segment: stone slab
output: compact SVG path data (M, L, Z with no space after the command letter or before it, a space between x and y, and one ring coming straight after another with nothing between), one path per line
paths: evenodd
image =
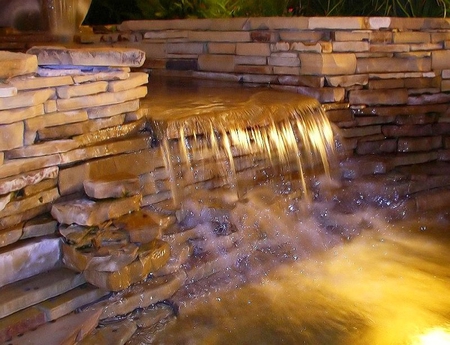
M81 110L66 111L56 112L47 114L29 119L25 121L25 127L27 131L36 131L43 128L67 124L72 123L80 122L88 120L88 116L86 110L80 109Z
M51 235L55 234L57 230L57 222L52 218L48 215L42 215L44 216L37 217L25 222L23 226L22 233L20 239L24 239L44 236Z
M111 92L117 92L135 88L137 87L148 83L148 79L149 77L147 73L141 72L137 72L133 73L130 73L129 79L114 81L110 81L108 87L108 91Z
M0 270L2 274L0 278L0 286L4 286L46 271L51 269L60 263L60 240L55 237L42 237L18 242L6 247L0 248Z
M41 115L45 114L44 105L40 104L34 106L0 111L0 124L8 124L21 121Z
M0 97L2 98L7 97L11 97L17 95L17 88L9 84L6 84L0 83Z
M69 291L57 296L53 297L35 305L36 308L44 312L47 321L55 320L74 311L75 310L96 301L107 294L108 292L100 289L88 283L78 286Z
M38 67L38 62L37 57L29 54L9 52L7 51L0 51L0 63L2 67L0 71L0 79L4 79L16 76L21 75L32 73L36 71Z
M105 201L100 201L96 202L88 199L80 199L58 203L53 205L51 212L53 217L57 219L59 223L68 224L76 224L89 226L98 225L108 220L119 217L129 212L136 211L140 208L141 195L137 195L131 197Z
M184 271L179 271L177 273L159 278L151 279L145 282L137 284L107 300L101 302L89 308L95 310L102 310L101 319L111 318L117 316L127 314L137 308L144 308L161 301L169 299L174 293L183 286L186 280L187 276Z
M29 345L39 343L50 345L67 345L76 344L87 336L98 324L100 312L96 311L84 311L86 312L72 313L61 318L53 322L44 324L36 329L14 338L7 342L11 345Z
M21 238L22 234L22 224L20 224L13 227L0 230L0 247L4 247L11 244L16 242Z
M14 176L6 178L0 180L0 194L5 194L10 192L19 190L27 186L35 184L45 179L57 178L59 169L55 166L45 168L28 172L21 174L17 174Z
M39 89L50 88L65 85L71 85L74 83L72 78L69 76L42 77L30 76L26 77L23 76L19 77L9 78L8 82L15 87L20 91L27 90Z
M128 112L135 111L139 109L139 100L135 99L137 100L132 100L124 102L117 104L109 105L94 107L87 109L89 119L95 119L109 117L120 114Z
M43 90L24 91L20 92L15 96L10 97L6 98L0 98L0 110L13 109L26 107L30 107L42 104L50 98L54 97L55 93L54 89L41 89Z
M108 89L108 82L104 81L98 81L77 85L73 85L61 86L56 89L56 92L59 98L65 99L70 98L83 96L92 95L103 92L106 92Z
M27 187L23 188L21 192L22 192L24 197L28 197L35 194L39 193L45 190L49 190L57 186L57 178L54 178L50 179L46 179L35 184L26 186Z
M0 125L0 151L11 150L20 147L24 145L24 126L23 122L17 122L13 123L4 125Z
M129 174L120 173L118 174L111 174L98 179L91 179L85 180L83 184L85 193L90 197L95 199L118 198L126 196L136 195L140 193L140 184L139 179L137 176Z
M81 97L77 97L68 99L57 99L57 107L59 111L67 111L71 110L84 109L92 107L104 106L113 104L117 104L145 97L147 93L147 86L141 86L134 89L111 93L109 92ZM0 104L1 107L1 101Z
M58 268L50 271L46 271L15 283L7 285L1 288L0 313L1 317L4 317L31 306L68 291L80 285L85 283L83 276L79 273L74 272L66 268Z
M112 127L118 126L124 123L125 115L114 115L116 116L107 117L103 118L72 123L73 124L66 124L53 126L42 128L37 130L38 137L42 140L53 140L70 138L74 136L81 135L107 128Z
M125 320L111 324L108 324L100 328L96 329L79 343L76 344L80 345L123 345L127 343L137 329L136 323L129 319L125 319Z
M86 66L100 66L141 67L145 60L145 55L143 51L136 49L121 47L100 47L78 48L73 49L62 47L50 47L46 46L30 48L26 53L36 55L39 65L63 65Z
M58 188L54 188L26 197L20 197L15 199L8 203L4 209L0 211L0 216L1 218L19 214L42 205L50 203L54 201L59 197L59 193Z
M11 159L42 156L54 154L69 151L76 148L81 144L71 139L64 140L48 141L28 146L18 148L10 150L6 152L5 158Z

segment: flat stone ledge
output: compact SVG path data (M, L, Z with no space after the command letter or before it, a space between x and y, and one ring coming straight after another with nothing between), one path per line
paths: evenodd
M145 61L145 53L138 49L119 47L115 47L112 49L108 47L80 48L71 49L61 46L41 46L30 48L26 53L37 56L38 65L63 65L86 66L99 66L132 67L141 67Z

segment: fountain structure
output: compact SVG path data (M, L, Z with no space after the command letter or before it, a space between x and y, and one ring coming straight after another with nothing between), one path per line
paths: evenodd
M319 261L307 261L322 252L340 253L363 234L377 232L375 248L383 243L409 246L382 228L389 228L382 220L399 219L432 209L442 209L437 219L447 222L446 134L445 67L440 51L435 54L433 76L426 71L408 75L411 91L395 90L393 100L375 99L354 84L347 86L345 77L327 79L328 86L339 85L338 90L317 93L322 101L332 94L333 102L348 91L352 102L395 103L372 107L330 103L323 105L309 97L276 91L271 83L253 89L234 84L202 86L181 76L192 73L179 70L187 61L164 61L179 71L160 84L160 70L151 75L135 70L154 62L140 50L128 47L104 47L74 48L36 47L23 54L1 53L4 65L1 103L2 161L0 168L2 207L0 212L2 269L0 341L10 344L31 343L52 338L59 343L105 344L182 342L202 334L184 337L178 330L202 302L211 296L219 303L223 295L268 277L285 263L301 272ZM368 329L361 339L372 344L377 337L371 331L367 310L347 310L343 300L323 336L318 332L320 313L302 324L298 315L286 333L278 323L266 339L276 339L277 333L292 344L322 337L327 344L349 324L356 334ZM425 98L437 104L414 105L420 98L417 84L441 81L439 92L431 88L424 89ZM301 66L318 74L329 70L326 63L318 70L307 52ZM208 322L201 323L204 343L220 343L220 336L212 332L208 341ZM293 55L271 56L270 63L297 63ZM366 75L375 91L378 79L382 72ZM404 115L397 102L406 102L409 115ZM250 47L282 49L282 44L254 46ZM314 83L315 78L279 78ZM411 54L422 63L431 62L421 54ZM444 315L448 307L444 300L439 310L439 315ZM349 65L332 64L343 74ZM359 338L346 329L345 340ZM208 66L209 56L201 56L201 66ZM429 318L441 323L446 319L434 314ZM349 78L358 85L366 76ZM289 69L262 68L266 71L293 71ZM433 326L424 316L421 327ZM189 94L193 89L200 93L202 98ZM230 59L214 56L214 62ZM447 291L444 282L437 291ZM230 337L234 342L247 336ZM258 33L256 40L269 37ZM435 276L445 277L445 269Z

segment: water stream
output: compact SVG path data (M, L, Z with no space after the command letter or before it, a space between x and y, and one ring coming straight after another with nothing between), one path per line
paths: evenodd
M234 197L229 194L236 186L239 169L232 168L232 178L213 191L198 190L180 198L178 208L189 214L213 213L215 218L219 214L236 228L223 234L199 221L190 225L204 239L191 241L200 259L212 253L213 262L220 262L219 269L199 281L194 279L170 300L179 310L179 314L161 327L140 330L131 340L130 344L354 344L388 344L429 345L450 344L450 237L448 212L410 215L408 219L394 221L385 210L367 205L347 204L342 192L346 187L327 179L328 162L319 165L323 175L314 169L310 175L302 173L302 160L306 153L301 148L286 160L277 157L276 162L286 166L300 157L300 163L288 173L290 180L273 181L273 173L268 180L257 180L250 188L245 181L245 193ZM166 136L184 138L195 125L186 120L182 126L169 124L173 120L186 116L198 123L198 114L192 114L192 109L203 109L182 102L180 97L190 97L188 92L199 93L212 104L217 100L214 87L181 89L179 83L158 88L170 87L171 98L159 98L158 91L153 96L159 102L147 101L150 112L159 113L178 104L187 104L163 129ZM172 148L169 140L164 143L166 149L179 159L166 158L176 188L184 190L189 182L179 178L173 167L174 162L195 173L193 143L203 143L191 132L191 140L183 140ZM225 89L220 93L236 102L248 102L247 89ZM200 151L216 146L229 151L234 145L210 142L215 135L209 135ZM246 126L245 133L237 133L235 137L244 137L244 142L255 142L255 131L249 130L254 124ZM324 151L311 149L313 137L305 146L320 162ZM248 155L241 152L237 156L252 157L255 153L273 148L265 144ZM304 139L297 123L289 118L289 123L295 123L295 140ZM225 152L227 168L233 165L234 155ZM184 267L192 272L199 269L195 261ZM309 177L295 185L301 175ZM207 124L205 132L210 133L211 123ZM304 198L307 188L312 198ZM284 131L285 123L276 131ZM264 156L271 164L274 159ZM214 214L218 209L228 211ZM217 154L213 160L219 161Z

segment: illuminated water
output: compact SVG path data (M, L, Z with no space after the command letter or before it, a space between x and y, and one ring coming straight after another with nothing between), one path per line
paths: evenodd
M242 200L236 204L233 218L238 228L235 240L249 254L245 257L235 250L217 250L228 263L227 269L186 287L171 299L180 308L178 316L157 329L140 330L129 344L354 344L359 345L410 344L437 345L450 343L450 219L446 210L433 214L409 215L409 219L394 222L382 209L349 206L344 210L336 207L340 197L336 189L327 197L318 196L313 202L308 202L292 188L278 196L264 186L249 190ZM228 194L224 193L223 205L227 203ZM214 100L214 95L206 92L205 96Z

